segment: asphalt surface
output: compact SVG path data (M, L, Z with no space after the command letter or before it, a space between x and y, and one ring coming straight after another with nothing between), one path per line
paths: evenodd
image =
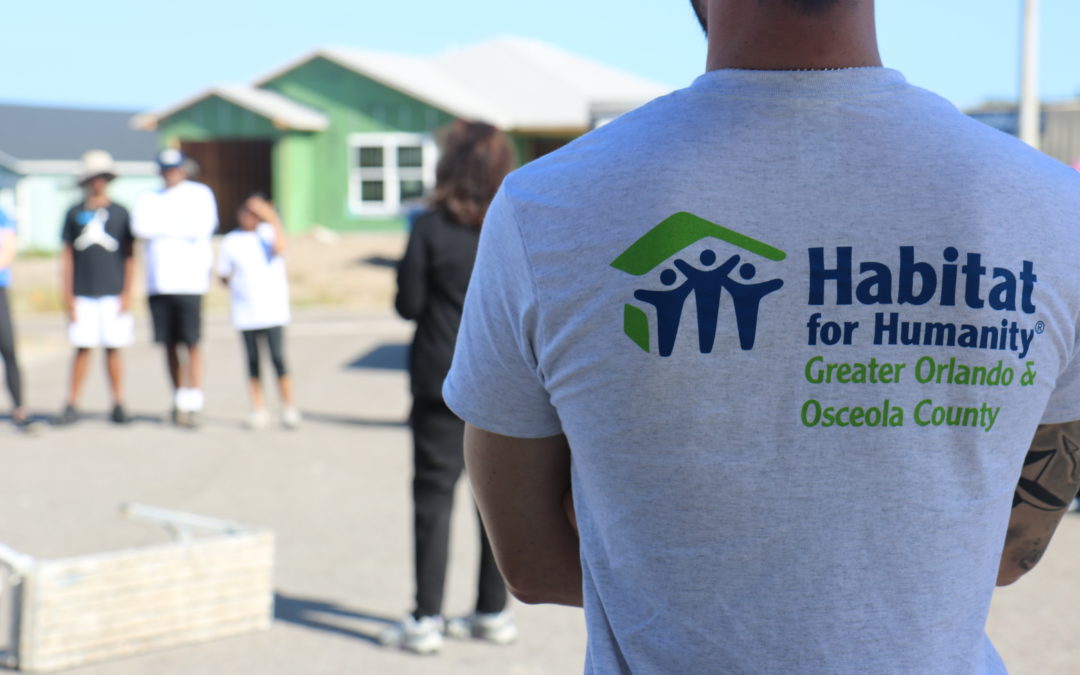
M504 648L469 642L448 642L439 656L417 657L377 646L374 636L411 607L410 442L405 420L409 403L403 357L412 327L384 313L317 312L302 313L287 332L287 349L305 424L295 433L275 427L254 433L243 428L247 407L239 339L221 315L209 318L207 329L207 411L202 429L194 432L174 428L163 421L170 404L162 356L147 340L143 320L137 344L126 351L129 407L137 421L122 428L108 424L103 365L96 359L81 406L86 418L70 428L44 427L31 437L0 426L0 542L36 557L50 558L136 546L166 539L162 530L120 519L118 504L133 501L270 527L277 534L277 617L272 630L70 670L79 675L282 674L418 673L525 674L582 672L585 639L584 622L578 609L514 606L521 633L518 643ZM1080 645L1074 624L1080 593L1074 562L1080 557L1080 516L1068 516L1041 567L1013 587L997 592L988 630L1013 673L1080 673ZM58 317L24 317L19 320L29 404L37 413L55 414L64 398L68 355ZM474 600L478 542L474 515L463 480L456 508L446 606L448 615L468 613Z

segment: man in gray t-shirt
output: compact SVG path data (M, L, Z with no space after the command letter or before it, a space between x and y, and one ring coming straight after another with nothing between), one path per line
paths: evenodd
M630 113L508 176L486 219L444 400L465 421L468 470L499 563L514 593L524 601L584 605L589 634L588 673L746 672L999 673L1005 668L983 631L995 583L1009 584L1035 565L1080 482L1080 279L1074 271L1080 248L1080 174L978 122L879 64L871 0L702 0L698 12L708 26L709 70L692 85Z

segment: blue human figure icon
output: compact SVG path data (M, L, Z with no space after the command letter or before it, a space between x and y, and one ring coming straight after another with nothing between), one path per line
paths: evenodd
M672 355L685 302L690 292L694 290L692 282L688 279L682 285L671 289L662 291L650 290L639 290L634 292L634 298L655 306L657 319L658 348L660 356L665 357ZM678 276L673 269L664 269L660 276L660 280L663 285L670 287L676 283Z
M728 283L730 273L740 261L740 256L735 255L714 270L700 270L681 260L677 260L673 263L687 278L689 283L693 285L697 311L699 346L701 354L707 354L712 352L717 331L719 308L722 292ZM717 260L716 253L706 248L698 257L704 267L711 267Z
M753 348L755 342L760 302L765 296L778 290L782 287L784 282L780 279L754 284L745 284L729 278L725 287L732 296L741 348L746 351ZM752 263L745 263L739 270L739 276L748 281L756 276L756 269Z

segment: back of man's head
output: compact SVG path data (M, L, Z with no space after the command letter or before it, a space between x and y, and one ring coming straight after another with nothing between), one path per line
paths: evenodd
M832 8L841 3L841 0L765 0L767 1L785 5L789 8L803 14L809 15L820 14ZM707 22L705 6L709 0L691 0L691 4L703 29L707 31Z

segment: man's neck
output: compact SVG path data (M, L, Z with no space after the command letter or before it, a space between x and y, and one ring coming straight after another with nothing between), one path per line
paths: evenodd
M873 0L848 0L823 13L808 15L792 10L778 0L767 2L744 2L740 0L703 0L708 2L708 71L729 68L761 70L817 70L882 66L877 44Z
M85 199L85 207L90 209L105 208L111 205L111 201L106 193L89 193Z

